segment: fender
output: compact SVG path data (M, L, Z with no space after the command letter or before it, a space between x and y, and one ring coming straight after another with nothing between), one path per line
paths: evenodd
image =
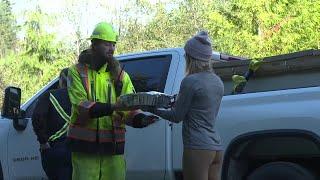
M225 152L224 157L222 168L222 173L221 178L222 180L226 180L227 178L228 170L228 166L230 162L231 157L230 154L242 143L248 140L249 139L257 139L265 137L302 137L314 143L320 150L320 137L316 134L312 132L304 130L292 129L280 129L276 130L266 130L251 132L244 134L240 135L232 140L230 144L227 148Z

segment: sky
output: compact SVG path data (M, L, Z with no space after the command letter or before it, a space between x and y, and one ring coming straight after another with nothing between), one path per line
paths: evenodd
M67 0L10 0L13 4L13 11L16 15L18 24L22 24L25 21L24 16L24 12L33 9L38 5L45 12L49 14L57 14L63 17L58 17L62 20L58 24L54 29L48 29L49 33L51 31L56 32L60 38L71 35L75 32L75 28L73 24L71 24L67 18L62 15L66 12L65 11L68 4ZM79 11L83 12L87 9L91 9L85 16L81 18L81 25L82 29L81 30L84 35L89 35L89 29L93 29L96 24L101 21L110 21L112 15L105 14L102 9L103 8L98 8L100 1L93 1L88 5L83 1L83 5L77 5L76 9L73 11ZM107 0L107 2L111 8L118 8L125 3L126 0L120 0L120 3L115 0ZM80 2L81 3L81 0L77 0Z
M105 9L107 8L119 10L120 8L125 6L129 2L134 0L69 0L11 0L13 11L17 18L17 23L22 24L25 20L24 13L25 11L35 9L36 6L40 6L43 11L49 14L55 14L59 16L60 20L57 26L48 28L48 31L56 32L60 38L66 38L70 36L74 36L75 30L74 24L76 23L80 24L81 29L80 30L83 36L89 36L95 25L101 21L105 21L112 22L113 18L117 18L114 14L106 13ZM83 15L79 19L78 17L78 22L70 23L65 14L70 10L65 8L70 7L70 2L75 2L74 9L71 10L72 12ZM154 3L159 1L164 2L170 2L170 0L149 0L149 2ZM23 37L23 34L18 35ZM115 24L116 30L118 28Z

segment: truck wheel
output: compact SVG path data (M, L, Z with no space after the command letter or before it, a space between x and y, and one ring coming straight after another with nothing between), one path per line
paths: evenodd
M264 165L256 169L248 176L247 180L299 180L315 180L315 178L311 172L303 167L297 164L289 162L272 162Z

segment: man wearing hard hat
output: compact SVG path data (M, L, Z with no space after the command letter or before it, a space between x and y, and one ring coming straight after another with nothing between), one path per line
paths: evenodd
M71 119L71 123L68 132L68 139L70 143L72 154L73 175L72 179L77 180L125 180L125 174L124 146L125 142L125 123L134 127L139 128L145 127L154 122L155 116L147 115L140 110L128 111L119 111L119 105L116 101L120 95L128 94L134 92L134 88L129 76L120 66L119 62L113 57L118 36L117 32L113 28L111 24L104 22L97 24L90 38L91 42L91 48L82 52L79 57L79 63L69 68L68 83L68 92L72 106Z

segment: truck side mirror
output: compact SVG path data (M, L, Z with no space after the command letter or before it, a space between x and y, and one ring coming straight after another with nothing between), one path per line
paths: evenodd
M19 118L20 114L20 110L21 94L21 89L16 87L10 87L12 86L5 88L5 93L2 110L1 115L4 117L12 119Z
M20 109L21 99L21 89L16 87L14 87L10 86L5 89L5 94L2 108L1 115L1 116L9 119L13 119L13 125L16 130L23 130L26 128L28 120L23 118L26 116L24 111Z

